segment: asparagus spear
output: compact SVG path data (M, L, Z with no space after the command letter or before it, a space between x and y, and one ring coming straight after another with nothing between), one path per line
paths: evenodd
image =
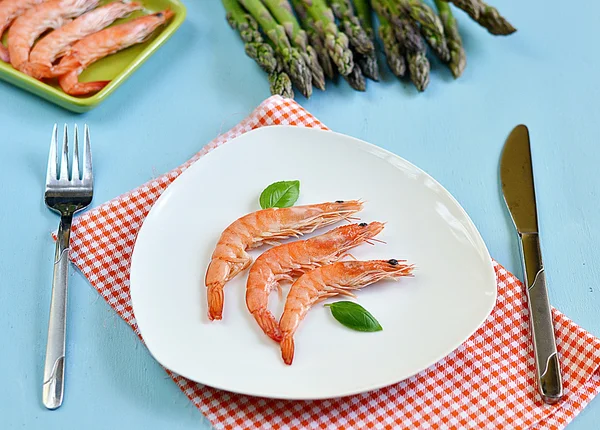
M313 19L309 16L300 0L291 0L293 7L297 14L301 24L304 27L307 34L310 45L314 48L320 64L325 74L329 79L333 79L335 76L335 70L328 52L323 40L318 32Z
M361 54L357 52L354 52L355 59L356 65L360 68L363 75L368 78L374 81L379 81L380 77L379 72L379 66L377 61L377 57L375 52L368 54Z
M400 8L396 5L395 0L373 0L373 4L376 10L380 14L387 18L392 24L395 31L397 41L406 52L406 58L410 75L412 81L419 91L424 91L429 83L430 64L426 56L426 47L420 34L415 22Z
M269 44L262 42L245 42L245 51L248 56L256 61L256 62L265 72L269 73L277 69L278 62L274 52L272 48Z
M293 12L288 0L261 0L270 11L275 19L283 26L293 46L297 48L303 56L304 60L309 67L313 85L322 90L325 90L325 79L323 70L320 64L316 53L313 47L309 45L307 35L298 22Z
M294 98L292 83L289 77L285 72L281 71L275 71L269 74L270 89L272 94L278 94L286 98Z
M324 41L326 47L332 60L336 65L340 74L344 76L348 75L352 70L354 66L353 54L349 46L349 42L347 37L344 33L340 32L335 22L335 18L332 11L327 5L324 0L298 0L306 10L309 16L314 20L315 26L321 37Z
M415 24L403 13L394 0L372 0L373 6L378 15L387 19L396 36L396 38L404 50L412 52L426 49L424 42Z
M355 11L362 27L375 47L375 39L373 27L372 14L371 6L368 0L354 0ZM379 81L379 67L376 52L374 48L369 54L363 55L357 55L356 60L365 76L375 81Z
M362 91L362 92L366 91L366 81L363 73L360 67L355 66L352 70L348 75L344 76L344 78L349 84L352 88L358 91Z
M429 61L426 56L426 50L425 45L421 43L422 48L414 50L407 49L407 61L411 80L416 87L421 92L425 90L429 83L430 65ZM404 35L404 40L410 40L419 36L418 30L414 26L412 22L405 16L400 15L399 20L404 23L403 27Z
M450 60L448 65L454 77L457 78L461 76L466 66L466 55L459 32L457 22L453 15L450 7L448 3L442 0L434 0L439 13L444 29L450 53Z
M447 45L441 20L437 15L434 10L420 0L399 0L400 6L407 15L413 20L419 24L421 33L436 54L442 61L447 62L450 60L450 53Z
M430 63L426 57L425 53L421 52L410 53L410 51L407 55L407 59L409 67L411 79L414 84L419 91L423 92L429 84L430 68Z
M314 86L321 90L325 90L325 74L320 62L316 49L312 45L308 45L306 52L309 60L308 60L312 74L312 81Z
M329 3L334 14L337 17L344 32L348 37L350 43L354 48L354 50L362 54L367 54L374 51L374 44L367 34L354 12L352 5L349 0L329 0Z
M373 41L375 36L372 15L372 10L370 0L353 0L354 8L357 16L363 29L364 29L368 37Z
M498 35L508 35L518 31L503 17L502 17L497 9L487 4L481 0L445 0L453 3L455 6L464 11L474 20L489 31L491 34Z
M308 99L312 93L312 76L308 67L298 49L292 47L283 27L279 25L260 0L238 0L254 18L276 47L276 51L283 61L284 69L291 78L293 82L303 94Z
M232 28L238 31L242 39L245 43L245 48L247 55L256 61L262 69L268 73L277 68L277 60L271 46L264 42L262 36L258 30L258 26L255 20L244 11L239 5L236 0L221 0L226 10L228 22Z
M380 25L379 28L379 34L382 41L387 62L392 72L398 77L403 77L406 72L406 61L402 47L395 37L394 31L388 19L383 15L378 15Z
M258 26L255 20L244 11L237 2L237 0L221 0L224 6L227 14L227 19L231 27L239 32L242 39L245 43L245 51L249 57L255 60L256 62L269 76L271 94L275 95L277 94L289 98L293 98L294 96L289 76L281 70L281 66L271 46L263 40L261 33L258 30ZM275 80L279 81L278 85L271 84Z
M291 43L300 49L305 50L308 44L306 32L302 28L296 19L287 0L260 0L269 10L277 22L282 25Z
M348 37L350 46L352 50L355 65L351 73L345 77L352 88L358 91L366 91L366 83L365 76L368 76L375 80L379 80L377 63L374 43L362 26L359 19L355 14L350 0L328 0L334 15L337 17L344 32Z

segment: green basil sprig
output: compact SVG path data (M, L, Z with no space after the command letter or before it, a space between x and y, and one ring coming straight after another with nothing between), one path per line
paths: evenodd
M259 201L262 209L277 207L278 208L284 208L293 206L298 199L300 191L300 182L297 180L293 181L284 181L276 182L270 185L261 193Z
M348 301L341 301L323 305L330 308L333 316L338 322L351 329L364 332L375 332L383 330L382 326L378 322L373 315L360 305L356 303Z

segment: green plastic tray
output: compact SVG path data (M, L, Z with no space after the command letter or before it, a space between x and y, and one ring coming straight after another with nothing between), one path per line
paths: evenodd
M163 27L157 30L149 40L142 44L137 45L105 58L95 63L82 73L80 81L112 80L109 84L101 91L90 97L75 97L65 94L55 81L42 82L16 70L9 64L0 61L0 79L8 82L73 112L82 113L90 110L97 106L108 97L124 82L161 46L171 37L184 21L186 16L186 8L180 0L136 0L145 6L145 10L134 13L129 18L117 21L115 24L146 14L170 8L176 15ZM108 4L111 0L102 0L101 4Z

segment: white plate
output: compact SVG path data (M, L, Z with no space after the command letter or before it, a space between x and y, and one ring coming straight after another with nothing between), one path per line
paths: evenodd
M467 214L443 187L421 170L396 155L356 139L331 132L292 127L264 127L245 134L202 157L169 186L151 210L138 235L131 266L131 296L137 322L150 353L165 367L194 381L234 392L272 398L299 399L330 398L362 392L392 384L418 373L448 355L476 331L490 313L496 301L495 273L486 246ZM338 200L363 199L368 203L359 215L363 221L387 221L387 225L379 237L387 244L363 245L351 252L359 259L407 259L417 266L415 278L376 284L358 292L358 301L378 319L384 330L373 334L351 331L334 320L328 309L319 304L310 311L296 334L296 350L293 366L283 365L278 345L263 335L244 305L246 272L226 285L223 321L208 322L204 276L212 251L223 229L240 216L259 209L258 198L264 188L275 181L300 179L301 193L298 205ZM274 292L269 307L280 316L283 303Z

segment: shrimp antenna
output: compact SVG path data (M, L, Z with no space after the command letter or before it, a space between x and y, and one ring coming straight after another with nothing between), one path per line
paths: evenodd
M345 217L342 219L348 223L348 224L352 224L353 221L357 221L361 219L357 217L347 216L349 217Z

